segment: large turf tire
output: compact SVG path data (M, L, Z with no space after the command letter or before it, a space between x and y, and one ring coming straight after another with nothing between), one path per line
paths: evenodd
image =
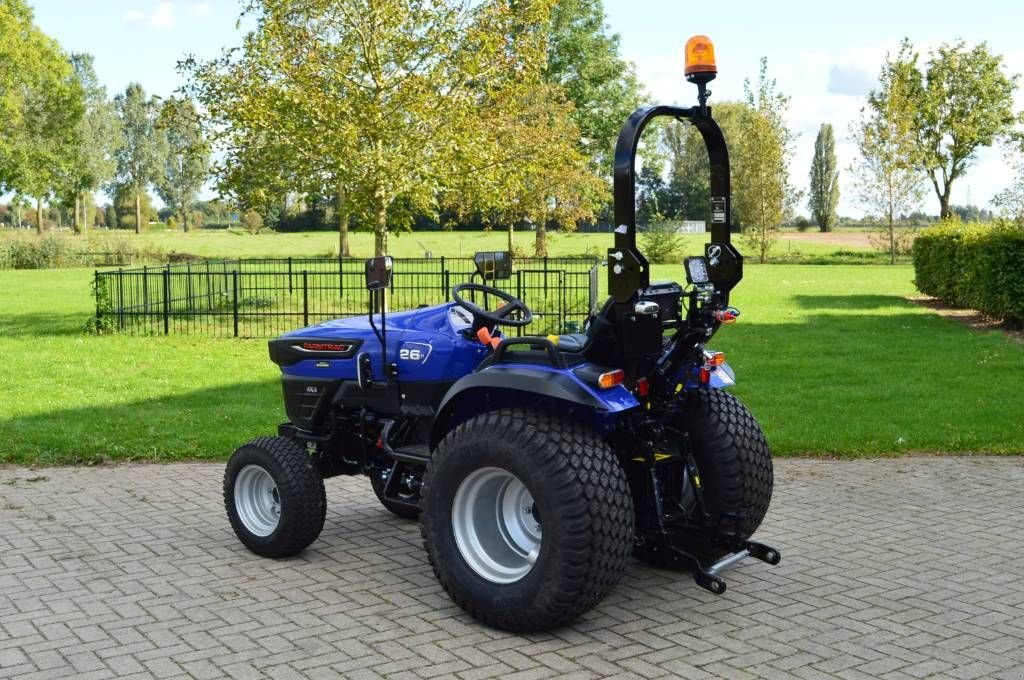
M405 505L396 503L388 499L384 495L384 489L387 478L387 470L374 469L370 475L371 486L377 498L380 502L382 506L393 514L404 519L415 519L419 517L420 512L418 508L411 508Z
M458 426L442 440L427 467L422 488L422 534L427 554L437 577L452 599L469 613L491 627L520 632L546 629L566 624L597 604L618 582L633 545L633 502L624 472L608 445L584 424L553 414L529 410L501 410L476 417ZM511 583L496 583L481 576L465 559L456 541L452 510L461 484L472 474L487 469L498 469L514 474L532 496L543 530L536 560L525 575Z
M281 437L262 437L253 440L236 450L228 462L224 478L223 492L226 511L231 525L241 542L253 552L264 557L277 558L292 556L302 551L318 537L324 525L326 512L326 498L323 480L307 451L293 440ZM253 531L253 519L246 521L245 516L247 480L254 476L272 484L278 500L276 525L271 519L262 531ZM263 475L269 475L269 482Z
M716 532L715 539L709 540L703 537L687 537L679 547L700 559L705 567L730 551L724 543L748 540L760 525L768 509L773 489L773 467L769 448L760 424L740 401L728 392L711 388L701 388L684 394L684 414L677 427L687 432L700 476L705 504ZM638 558L659 567L673 566L662 553L647 550L641 546L635 553Z

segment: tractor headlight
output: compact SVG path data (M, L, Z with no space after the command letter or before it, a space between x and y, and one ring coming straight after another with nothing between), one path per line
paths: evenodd
M706 258L702 256L687 257L684 262L687 276L687 281L691 284L707 284L710 280L708 269L708 264Z

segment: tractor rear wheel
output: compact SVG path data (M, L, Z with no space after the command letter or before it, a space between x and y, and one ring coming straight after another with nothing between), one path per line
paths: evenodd
M629 486L623 470L608 445L586 426L555 414L529 410L511 409L482 414L460 425L443 439L428 465L422 489L422 533L426 550L438 580L456 603L489 626L512 631L534 631L566 624L598 603L617 584L633 545L633 509Z
M310 456L305 449L293 440L281 437L259 437L238 448L230 459L225 472L223 487L224 502L230 523L239 539L253 552L265 557L277 558L295 555L312 543L319 535L325 522L326 500L324 483Z
M714 529L711 539L700 534L677 540L677 546L699 559L706 568L730 551L726 544L746 541L759 527L768 509L773 489L773 467L768 444L759 423L740 401L728 392L711 388L701 388L685 394L682 420L674 425L688 434L690 446L699 475L699 482L706 510ZM664 552L639 544L634 554L639 559L662 569L676 566ZM684 476L683 487L680 494L680 504L693 511L699 510L689 477Z

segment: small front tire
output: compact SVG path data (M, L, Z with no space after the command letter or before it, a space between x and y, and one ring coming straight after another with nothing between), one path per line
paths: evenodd
M302 551L318 537L324 525L326 512L326 496L323 480L306 450L293 440L281 437L262 437L253 440L236 450L228 462L224 477L223 490L225 506L230 523L241 542L253 552L264 557L277 558L292 556Z

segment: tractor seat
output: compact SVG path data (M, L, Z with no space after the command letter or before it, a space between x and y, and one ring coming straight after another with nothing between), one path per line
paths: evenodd
M546 337L552 341L560 352L575 353L582 352L589 338L586 334L574 333L573 334L551 335Z

